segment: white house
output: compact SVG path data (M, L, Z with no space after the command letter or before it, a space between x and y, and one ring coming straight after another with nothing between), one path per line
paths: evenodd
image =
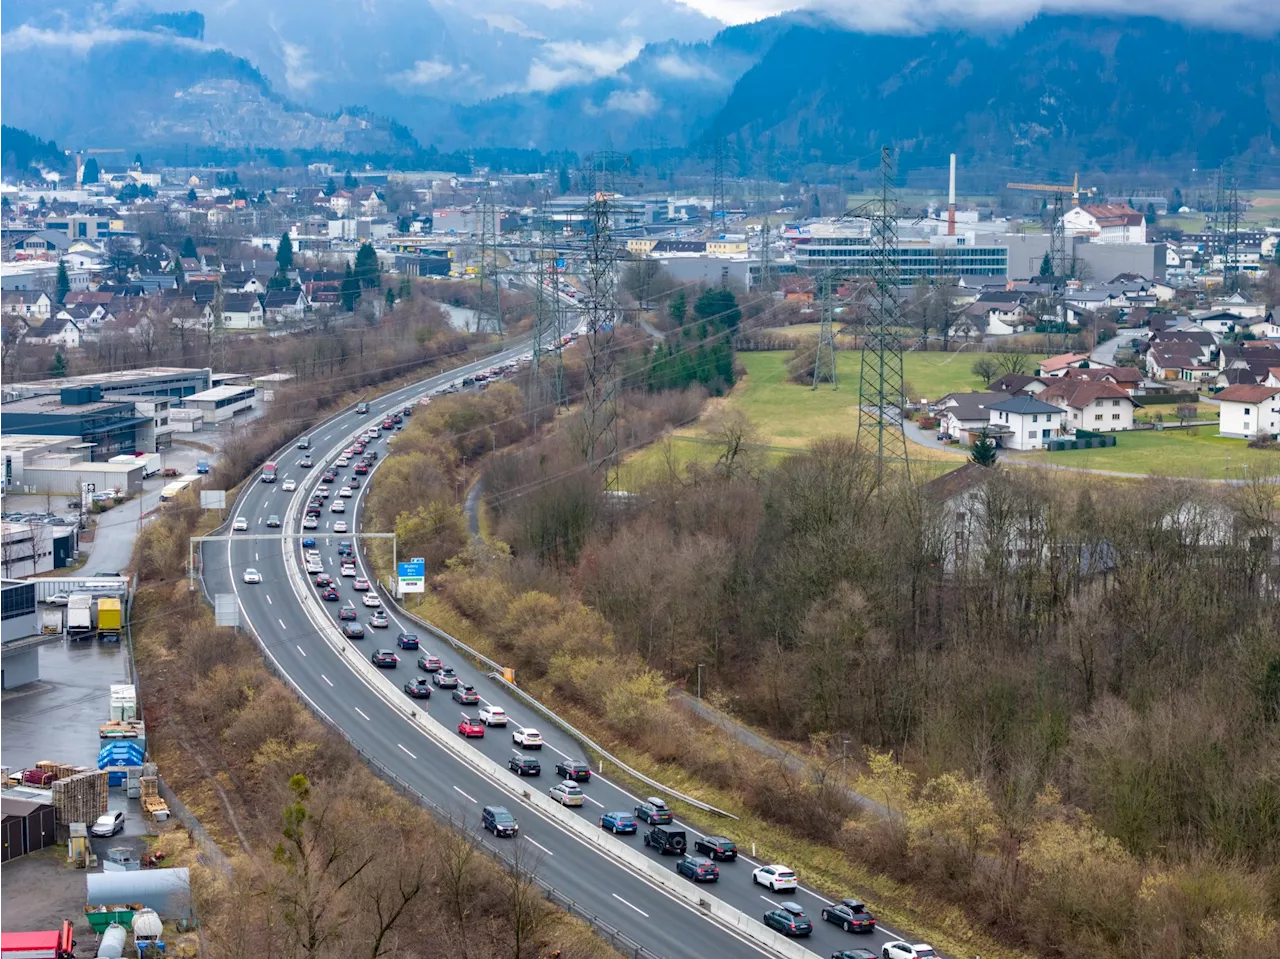
M223 296L222 307L222 323L224 328L230 330L243 330L262 329L264 325L264 313L262 304L257 295L252 293L228 293Z
M1147 242L1146 225L1143 214L1122 203L1076 206L1062 216L1064 231L1068 236L1088 236L1097 244L1142 244Z
M271 290L266 295L264 305L265 314L267 318L277 321L301 319L305 312L307 305L306 295L300 290Z
M31 290L7 290L2 291L2 308L4 314L44 319L49 317L52 312L52 300L46 292Z
M1224 309L1229 310L1244 318L1260 319L1268 314L1266 302L1256 302L1246 294L1240 291L1236 291L1227 297L1214 299L1212 306L1216 309Z
M974 335L1006 335L1023 331L1027 314L1026 295L1019 291L984 291L972 304L965 308L961 321L956 324L958 332L966 326L964 320L970 321L967 325Z
M1249 327L1249 332L1260 339L1273 339L1280 338L1280 324L1275 323L1272 319L1266 319L1252 323Z
M31 327L24 339L30 345L50 345L68 348L77 348L81 345L82 337L81 331L72 319L60 317L51 317L38 326Z
M993 404L1007 400L1011 394L1002 392L971 392L947 394L934 406L939 419L939 432L962 441L969 441L969 434L977 433L988 427L991 421L990 409Z
M1037 395L1038 399L1064 410L1064 426L1072 430L1081 429L1097 432L1129 430L1133 428L1135 408L1139 405L1127 391L1118 385L1102 381L1064 378L1056 381Z
M1216 395L1219 404L1220 436L1253 439L1260 434L1276 436L1280 431L1280 387L1238 384L1228 387Z
M989 406L991 435L1006 449L1019 450L1033 450L1045 448L1052 437L1066 429L1064 410L1032 396L1018 395Z

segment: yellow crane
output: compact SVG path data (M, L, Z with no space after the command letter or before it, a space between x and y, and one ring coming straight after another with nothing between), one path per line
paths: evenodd
M1072 198L1073 206L1079 206L1080 195L1093 196L1098 192L1096 188L1086 188L1082 189L1079 185L1079 178L1078 173L1073 176L1073 183L1069 185L1056 185L1014 182L1007 183L1007 189L1048 194L1055 197L1055 201L1060 204L1062 198L1069 194Z

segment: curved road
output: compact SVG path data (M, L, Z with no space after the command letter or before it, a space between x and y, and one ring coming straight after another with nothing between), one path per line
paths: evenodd
M773 954L713 922L573 836L553 818L545 818L432 742L377 693L316 629L301 603L312 585L289 581L283 550L300 548L298 541L236 540L204 545L202 574L210 593L236 593L244 621L259 638L266 652L316 709L345 729L355 743L424 795L477 829L483 805L505 805L518 816L526 858L544 880L652 951L671 958L754 957ZM367 417L348 410L311 432L314 469L298 468L298 451L290 450L279 463L280 483L247 482L233 513L246 518L250 534L271 534L264 521L273 514L285 520L296 497L299 508L353 435L382 420L384 414L476 371L529 352L528 341L493 357L371 401ZM877 950L895 935L881 929L870 935L848 934L819 919L824 897L808 889L775 895L751 883L751 860L721 865L721 881L702 890L758 919L776 900L797 899L815 922L807 947L825 957L838 950L860 947ZM340 578L335 549L344 536L332 530L337 521L355 524L367 485L386 456L381 456L340 515L328 511L351 470L342 470L314 535L327 567L338 581L342 602L318 604L336 621L338 608L353 603L366 627L365 639L349 643L355 655L368 657L374 648L394 646L398 631L414 632L416 624L400 622L391 609L389 630L368 628L368 610L348 578ZM517 753L509 732L534 719L527 707L510 703L500 686L450 648L423 637L423 651L436 654L479 692L483 700L507 707L512 726L493 730L470 743L502 766ZM587 760L579 744L558 728L539 723L546 745L538 755L544 768L540 778L519 780L513 773L511 788L548 788L557 781L554 764L561 759ZM583 816L594 824L604 810L632 811L638 799L597 771L585 786L585 806L562 811L565 816ZM417 651L398 651L401 663L378 678L387 693L407 699L400 685L425 674L416 669ZM417 701L446 726L479 708L458 706L446 691L434 687L430 701ZM261 572L261 584L244 585L241 575L249 566ZM627 839L635 848L657 860L637 836ZM284 479L297 482L296 492L283 491ZM361 576L369 576L362 556L357 557ZM386 435L370 448L385 447Z

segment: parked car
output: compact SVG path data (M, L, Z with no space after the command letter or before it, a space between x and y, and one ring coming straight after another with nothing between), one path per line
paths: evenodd
M452 694L452 698L461 704L468 705L475 705L479 703L480 699L479 694L472 685L462 685L454 688Z
M508 758L508 768L520 776L539 776L541 771L540 761L536 758L524 755L518 755Z
M371 662L380 668L396 668L398 664L398 658L392 650L386 649L377 649L371 655Z
M483 738L485 727L477 720L465 714L457 726L459 734L467 738Z
M51 595L44 600L45 603L54 606L66 606L69 604L70 594L63 592L59 592Z
M508 718L503 707L492 705L481 706L479 713L479 719L488 727L499 726L506 727Z
M873 932L876 925L876 919L866 908L861 900L847 898L834 905L822 909L821 918L825 921L838 925L846 932Z
M616 834L635 834L638 830L638 822L632 814L618 811L602 813L599 822L600 828L608 830Z
M125 821L125 814L122 810L107 813L97 818L90 829L91 835L98 837L108 837L113 836L123 830Z
M670 809L664 801L656 797L649 797L644 801L635 807L635 814L637 818L652 825L663 825L672 823L673 817Z
M779 904L779 907L764 914L764 921L765 925L787 936L795 937L811 935L813 928L812 923L797 903L787 901Z
M429 681L423 678L417 678L405 683L403 688L406 693L413 698L418 698L429 699L432 691Z
M493 832L495 836L518 836L519 828L515 819L505 807L485 806L482 812L482 825L487 830Z
M738 856L738 852L735 842L723 836L705 836L697 839L694 845L695 851L714 860L727 861L735 861Z
M556 784L548 790L550 797L564 806L575 807L584 805L584 795L581 789L576 783L565 781Z
M752 872L752 883L765 886L773 891L790 890L797 888L798 880L795 872L788 867L780 864L762 865Z
M532 728L521 728L514 731L513 736L513 743L526 749L541 749L543 744L543 740L539 731Z
M676 863L676 872L696 882L716 882L719 877L719 869L710 859L700 856L685 856Z

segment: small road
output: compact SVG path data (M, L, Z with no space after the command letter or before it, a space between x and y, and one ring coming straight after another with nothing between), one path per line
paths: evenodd
M1090 353L1090 360L1105 365L1114 366L1116 354L1120 348L1125 347L1137 340L1141 340L1147 338L1145 333L1120 332L1114 337L1099 345Z
M476 480L468 491L464 503L464 512L467 522L469 534L473 540L477 541L481 539L479 516L479 505L484 486L483 477Z

